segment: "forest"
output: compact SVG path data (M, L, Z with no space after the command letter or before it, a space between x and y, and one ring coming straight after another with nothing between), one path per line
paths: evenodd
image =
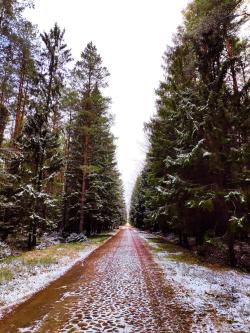
M250 333L250 107L249 92L250 86L249 1L243 0L119 0L74 0L0 0L0 333L66 333L171 333Z
M219 250L231 266L238 265L250 269L249 259L250 205L250 118L249 89L250 59L249 34L246 35L249 16L246 7L246 2L240 0L206 1L193 0L184 11L184 22L175 34L172 46L167 48L163 60L164 78L156 91L156 113L145 126L149 146L144 167L137 179L132 196L130 211L130 221L135 227L176 235L183 247L194 249L203 256L214 256Z
M108 84L109 72L104 65L95 45L91 41L85 46L78 60L74 62L69 48L65 42L65 31L56 24L49 31L40 33L35 25L26 19L24 13L26 8L34 7L33 1L6 0L1 2L0 13L0 235L2 240L13 239L30 249L36 246L38 240L42 235L55 231L65 236L73 232L90 235L113 229L124 223L126 216L122 185L115 155L116 148L115 139L111 131L113 117L109 111L111 99L105 95L104 91Z

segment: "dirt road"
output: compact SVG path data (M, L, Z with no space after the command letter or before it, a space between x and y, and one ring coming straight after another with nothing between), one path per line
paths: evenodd
M62 277L18 307L0 322L0 333L29 332L84 332L88 333L109 332L150 332L154 333L169 332L190 332L191 315L174 300L174 292L165 281L160 267L156 264L148 247L135 230L130 228L124 228L102 246L96 250L84 261L76 265Z

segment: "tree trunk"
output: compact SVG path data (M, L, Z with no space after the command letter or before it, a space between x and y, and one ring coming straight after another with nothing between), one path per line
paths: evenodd
M31 250L32 248L32 225L30 225L30 227L28 239L28 249Z
M14 129L13 133L12 140L15 141L19 135L21 131L22 125L21 126L22 118L22 110L23 100L25 97L24 91L25 71L25 55L23 54L22 62L20 71L19 86L18 92L16 109L15 116L15 122Z
M88 129L86 129L84 135L83 155L83 166L82 185L81 197L80 210L80 217L79 232L82 233L84 229L84 207L86 195L86 190L87 172L88 154L89 138L88 133Z
M25 112L25 108L27 104L28 100L28 93L29 83L27 80L26 85L24 95L23 101L21 109L20 126L20 127L19 131L20 129L19 135L23 127Z
M197 246L205 244L204 243L204 233L201 231L197 233L196 236L196 244Z
M34 220L32 231L32 247L34 248L37 244L37 228L38 222L36 217Z
M37 159L36 170L37 182L36 180L35 187L37 192L40 192L42 188L43 173L44 159L44 150L42 149L39 153L39 155ZM35 216L32 223L31 222L31 226L29 234L28 245L29 249L30 249L36 246L37 242L37 234L38 218ZM41 207L41 205L40 201L38 197L36 197L33 209L33 214L37 214Z
M91 223L88 221L86 224L86 236L89 237L91 236Z
M234 63L233 65L232 63L230 67L232 76L233 83L233 87L234 95L237 96L238 94L238 85L237 81L236 72L234 67ZM226 41L226 47L229 59L232 59L234 55L232 44L231 40L227 38Z
M183 245L182 234L181 232L178 233L179 239L179 244L182 246Z
M68 130L65 142L64 149L64 154L66 163L63 175L63 182L64 186L63 191L64 194L63 199L63 207L62 218L59 227L59 232L62 234L68 222L68 217L69 213L68 208L68 197L67 199L68 191L68 182L69 162L69 156L70 148L73 149L70 146L71 139L72 135L71 134L71 130ZM69 124L71 128L72 122L72 118L71 113L70 111L69 118Z
M236 260L234 247L235 239L235 235L234 233L230 231L228 237L228 248L229 260L231 267L235 267L236 265Z
M4 105L0 104L0 147L1 147L3 142L4 136L4 132L7 125L8 119L8 111L5 107Z
M183 233L183 246L188 249L190 248L189 245L188 239L188 235L185 233Z

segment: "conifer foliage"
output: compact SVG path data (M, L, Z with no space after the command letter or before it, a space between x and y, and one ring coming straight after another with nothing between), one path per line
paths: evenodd
M103 95L103 90L107 85L108 71L102 64L102 60L93 43L89 43L74 66L73 70L69 72L68 63L73 60L64 39L65 32L57 24L47 33L38 34L35 27L24 17L23 12L27 6L33 6L33 1L7 0L0 2L0 151L0 238L5 239L11 238L20 241L24 239L29 249L35 246L40 236L49 231L59 231L64 235L71 232L91 234L111 229L118 226L125 221L125 206L123 200L122 186L116 164L114 138L111 132L112 118L108 112L110 100Z
M99 232L117 226L122 222L123 214L121 203L122 196L118 173L116 168L114 138L110 132L110 128L112 120L107 111L110 100L102 95L102 88L106 88L109 74L107 70L102 64L102 60L93 43L89 43L81 55L81 60L77 62L72 72L72 83L69 92L70 96L74 96L69 100L69 108L74 107L69 126L71 134L68 138L68 154L67 165L65 173L65 184L64 203L62 229L68 231L80 232L85 232L89 235L94 232Z
M188 6L184 14L184 26L179 29L175 37L173 46L168 48L164 56L164 69L166 78L160 85L157 91L157 113L146 126L150 144L144 168L136 183L131 201L130 219L133 224L139 227L176 233L184 246L189 247L189 237L195 237L197 245L219 242L227 246L230 264L234 266L236 262L234 246L236 240L247 240L250 222L249 210L250 206L250 168L249 77L249 41L240 36L249 15L244 7L244 1L234 0L194 0Z

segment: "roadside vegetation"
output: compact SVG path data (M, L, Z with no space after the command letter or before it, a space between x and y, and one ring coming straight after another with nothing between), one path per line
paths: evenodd
M190 2L183 14L184 18L184 25L179 27L173 39L173 45L166 50L163 60L164 78L156 91L156 113L145 126L149 146L145 164L136 182L131 200L130 217L131 224L139 228L160 232L178 237L180 245L197 252L207 258L211 258L232 266L250 270L250 248L249 243L250 221L250 148L249 96L250 80L249 15L246 1L240 0L195 0Z
M175 298L192 313L192 326L191 331L198 332L208 331L217 332L248 332L250 327L249 314L250 316L250 300L249 296L250 284L249 274L226 267L217 263L212 263L184 248L171 239L166 239L159 235L146 232L140 232L141 236L147 241L154 254L154 257L163 270L167 282L175 291Z
M25 251L15 256L10 256L0 260L0 318L6 307L23 301L34 293L47 286L46 285L62 275L78 261L83 259L112 235L111 233L91 237L87 240L83 242L62 243L51 245L41 249L34 249L29 251Z
M12 246L30 250L36 247L42 237L56 231L65 239L72 233L83 234L89 236L111 230L124 223L126 219L125 205L122 186L115 155L116 145L111 129L113 118L109 112L110 98L104 95L110 73L104 65L95 45L90 41L83 49L78 60L73 63L70 50L65 41L65 31L56 24L48 32L38 32L36 26L25 18L25 9L36 4L31 0L7 0L0 2L0 240L5 241Z

